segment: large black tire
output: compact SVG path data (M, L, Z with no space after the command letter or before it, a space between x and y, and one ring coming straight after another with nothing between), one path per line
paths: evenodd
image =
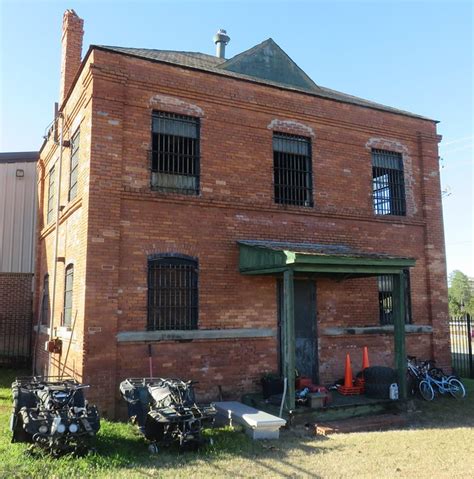
M380 399L390 399L390 386L392 383L381 382L379 383L365 383L365 393L368 397Z
M388 383L389 385L397 381L397 375L396 371L388 367L376 366L365 368L364 372L365 384L373 384Z

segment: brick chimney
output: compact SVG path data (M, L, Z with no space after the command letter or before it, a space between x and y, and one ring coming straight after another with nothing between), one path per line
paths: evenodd
M82 47L83 39L83 19L79 18L74 10L68 8L63 15L62 40L61 65L60 92L59 103L62 104L72 85L74 79L78 71L81 64Z

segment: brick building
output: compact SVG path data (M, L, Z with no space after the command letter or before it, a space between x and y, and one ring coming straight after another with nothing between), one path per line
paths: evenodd
M437 146L440 139L433 120L317 86L271 39L226 61L223 52L228 39L224 31L215 36L219 55L99 46L91 46L81 61L83 22L72 10L64 15L60 105L56 121L40 152L39 173L40 220L36 275L36 313L42 315L42 341L56 335L64 340L62 354L41 353L37 369L53 374L62 369L92 384L90 395L108 415L116 414L119 382L125 377L148 375L150 350L154 375L197 379L200 398L216 398L218 384L230 398L255 390L262 372L280 370L291 380L295 368L323 384L342 377L346 352L352 353L354 370L360 368L362 346L369 345L371 363L404 368L405 352L437 359L442 367L450 364L445 260Z

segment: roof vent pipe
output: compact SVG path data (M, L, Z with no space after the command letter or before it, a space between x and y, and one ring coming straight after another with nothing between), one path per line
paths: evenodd
M230 39L225 29L219 29L217 33L215 34L213 38L214 42L216 45L216 55L217 57L225 59L225 48L228 43L229 43Z

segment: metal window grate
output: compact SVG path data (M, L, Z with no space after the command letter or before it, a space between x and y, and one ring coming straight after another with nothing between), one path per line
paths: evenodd
M69 190L68 197L69 201L73 200L77 194L78 167L79 161L79 156L80 134L80 129L75 134L71 140L71 148L70 167L69 186Z
M311 144L309 138L280 133L276 133L273 137L274 173L274 199L276 203L310 207L313 206L312 187L312 175Z
M402 154L383 150L372 149L373 183L373 204L375 213L382 215L406 215L406 209L405 192Z
M73 265L69 265L66 269L65 278L64 304L63 313L63 326L69 327L71 326L72 312L73 286L74 273L74 269Z
M49 274L45 274L43 282L43 293L41 307L41 324L49 326L50 304L49 306L50 301L49 294Z
M53 215L55 207L55 165L49 170L48 187L48 191L47 214L47 225L53 220Z
M380 325L394 325L393 310L393 275L382 275L377 277L378 282L379 300L379 309ZM411 303L410 280L409 270L404 270L404 281L405 303L405 323L407 324L411 323Z
M186 330L197 329L198 319L198 276L197 261L178 257L160 257L148 260L148 330Z
M200 161L199 142L199 118L190 117L171 113L159 112L154 112L152 118L151 182L152 189L189 194L199 194L199 166Z

